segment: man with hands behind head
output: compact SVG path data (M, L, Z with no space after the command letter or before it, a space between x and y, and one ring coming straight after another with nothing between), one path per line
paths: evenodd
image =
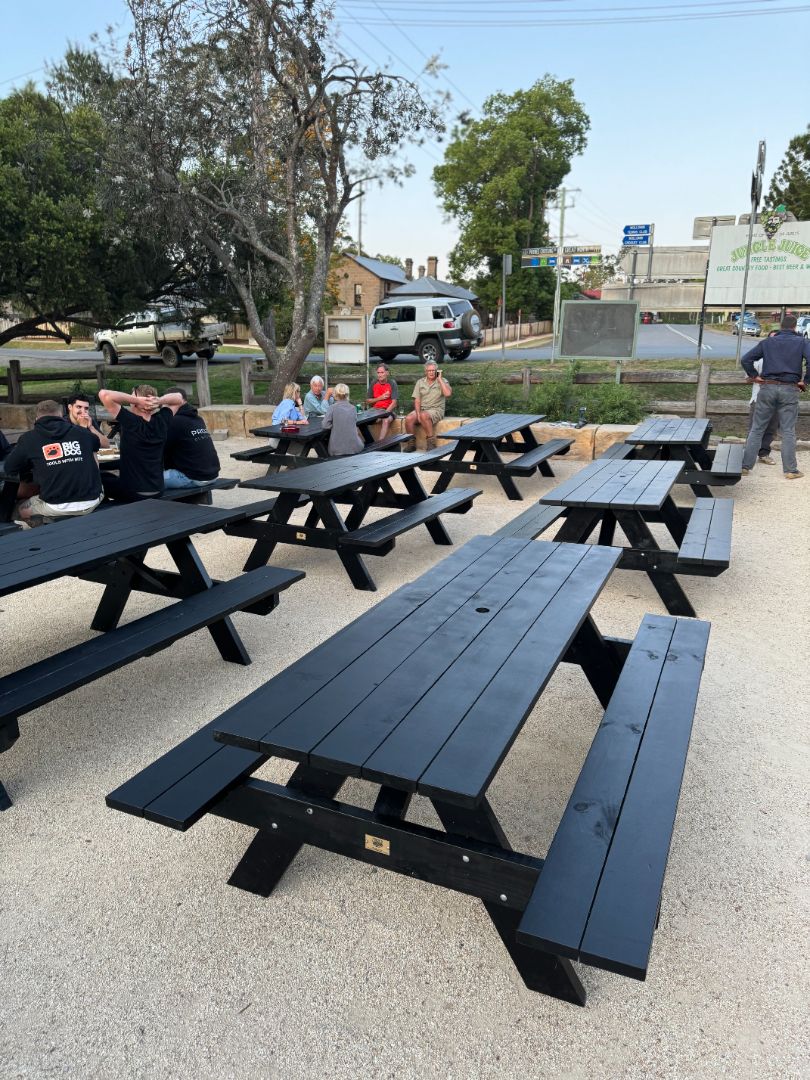
M99 391L98 397L113 418L118 420L120 431L120 458L119 475L109 474L104 475L105 492L112 498L121 501L133 501L158 495L164 491L164 451L172 418L184 403L182 395L178 393L169 393L159 396L156 389L148 384L134 387L132 394L104 389Z

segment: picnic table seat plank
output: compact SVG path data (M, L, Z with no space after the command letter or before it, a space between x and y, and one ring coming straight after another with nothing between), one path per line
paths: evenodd
M611 460L631 458L635 451L635 447L625 442L615 442L603 451L596 460Z
M494 535L501 537L507 537L527 539L535 539L548 528L565 512L565 508L560 506L546 506L538 502L529 507L524 511L498 530Z
M455 552L442 562L443 581L427 590L424 580L406 586L303 658L222 716L223 727L239 734L238 742L245 747L301 761L308 760L308 756L340 720L413 654L446 621L448 608L454 610L475 596L529 544L508 550L493 537L476 537L459 552ZM419 619L407 618L418 609Z
M742 463L745 448L744 444L720 443L715 450L709 471L719 476L728 475L737 477L741 475Z
M690 564L716 565L725 569L729 566L731 553L731 540L734 502L730 499L698 498L695 502L678 555L679 562Z
M575 440L569 439L557 438L532 449L523 454L517 459L506 463L506 471L510 473L530 475L538 466L554 455L563 455L567 453Z
M432 496L422 501L401 509L391 515L342 534L339 540L339 546L360 548L369 553L419 524L427 524L443 513L469 511L475 498L483 493L480 489L460 488Z
M532 897L524 913L517 936L524 944L636 978L645 977L662 887L710 626L701 621L647 615L631 648L612 697L551 844Z
M304 577L303 571L266 567L212 587L47 658L17 670L0 678L0 725L142 657L149 656L169 646L182 637L278 593Z

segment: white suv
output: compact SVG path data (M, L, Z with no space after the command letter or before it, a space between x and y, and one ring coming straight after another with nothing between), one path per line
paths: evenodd
M804 315L798 317L797 321L796 332L800 335L810 339L810 315Z
M465 360L483 340L480 318L468 300L446 297L423 297L399 301L392 300L375 308L369 319L369 355L388 361L402 353L416 355L425 363L433 361L441 364L446 354L451 359Z

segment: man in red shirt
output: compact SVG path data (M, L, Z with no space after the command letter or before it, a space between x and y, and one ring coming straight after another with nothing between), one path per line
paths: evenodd
M397 407L398 389L396 382L390 375L390 371L386 364L380 362L377 366L377 380L371 387L372 395L366 402L383 413L379 435L380 440L385 438Z

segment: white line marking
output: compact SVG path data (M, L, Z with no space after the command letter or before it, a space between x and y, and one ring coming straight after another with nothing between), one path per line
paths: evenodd
M674 327L669 324L665 324L666 328L689 341L692 345L697 346L697 340L690 337L687 334L675 329ZM714 348L705 342L705 335L702 348L710 351Z

